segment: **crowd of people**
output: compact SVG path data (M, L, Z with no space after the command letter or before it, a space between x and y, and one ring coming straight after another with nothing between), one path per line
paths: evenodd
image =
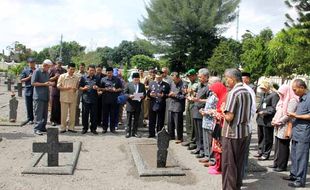
M253 131L257 122L258 138L258 148L256 157L261 161L269 159L274 143L275 149L274 165L269 166L278 172L286 171L290 155L292 163L289 176L283 179L293 181L287 185L294 187L304 187L306 178L309 155L310 131L310 94L304 81L300 79L295 79L291 86L284 84L279 89L275 89L270 81L264 81L256 88L250 81L250 73L242 72L237 69L227 69L224 74L224 83L217 76L209 76L208 68L202 68L197 71L191 68L184 76L177 72L169 73L169 69L165 67L160 70L149 69L148 76L144 76L144 71L140 69L132 74L130 83L125 81L120 70L110 67L106 68L104 74L102 66L80 64L78 70L73 62L66 65L68 69L64 69L62 60L56 60L56 65L50 60L44 60L40 68L36 68L35 59L28 58L29 67L25 68L21 75L21 81L25 83L25 100L27 109L27 119L24 123L34 124L34 133L41 136L46 130L49 102L50 100L50 121L53 126L59 125L59 133L77 133L75 127L79 122L80 114L82 117L82 135L89 131L97 136L97 127L102 128L102 133L115 133L119 123L122 122L123 109L126 109L126 138L139 137L138 128L148 123L148 138L155 138L157 133L167 126L170 139L183 146L187 146L205 167L209 168L208 173L216 175L222 174L222 189L240 189L242 185L242 180L246 175L248 164L249 149ZM257 95L255 91L261 91L259 100L256 106ZM82 115L80 112L80 102L82 106Z

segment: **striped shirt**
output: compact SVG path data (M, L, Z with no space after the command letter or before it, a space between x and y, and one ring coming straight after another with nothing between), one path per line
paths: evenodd
M248 90L244 87L242 83L237 83L234 87L228 94L226 101L225 111L223 112L230 112L234 114L233 120L229 122L225 120L224 125L222 131L222 136L227 138L238 139L246 137L249 135L249 123L251 119L251 113L252 99L250 94Z

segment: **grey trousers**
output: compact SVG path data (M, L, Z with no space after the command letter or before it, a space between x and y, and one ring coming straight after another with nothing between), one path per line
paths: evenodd
M297 179L295 180L301 183L304 184L306 183L306 178L308 166L309 154L310 143L308 142L299 142L292 140L291 153L291 162L292 164L290 174L293 177Z
M203 144L205 156L206 157L210 158L212 154L212 131L207 129L204 129L203 127Z
M193 126L195 130L196 138L196 142L197 148L195 149L200 151L200 154L204 154L203 139L202 121L202 119L196 119L196 117L193 121Z
M47 118L48 114L48 101L36 100L34 100L34 120L35 124L34 126L34 130L45 131L46 131Z

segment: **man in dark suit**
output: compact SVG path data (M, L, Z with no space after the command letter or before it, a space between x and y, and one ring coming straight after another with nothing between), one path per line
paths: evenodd
M126 138L128 138L132 136L134 137L138 137L137 132L139 120L141 109L142 100L145 98L145 88L144 84L140 83L140 78L139 73L133 73L132 78L132 82L128 83L128 84L125 89L125 94L128 98L126 105L127 117L127 131ZM139 97L135 97L136 92L137 93L141 93L143 94ZM132 118L134 119L133 124L133 128L132 125Z
M162 78L162 71L158 71L156 74L155 81L152 81L149 85L149 89L147 93L147 95L150 99L149 116L149 138L151 138L155 137L155 125L156 127L157 125L156 130L158 133L164 126L165 115L166 105L166 99L169 93L170 89L170 88L169 84L163 81Z
M183 113L185 110L185 89L186 89L184 84L182 80L177 72L172 72L171 77L172 75L172 81L170 88L170 94L169 92L168 96L170 99L167 106L168 112L168 131L170 135L171 139L175 139L175 128L177 132L177 137L176 142L177 144L182 142L183 140Z

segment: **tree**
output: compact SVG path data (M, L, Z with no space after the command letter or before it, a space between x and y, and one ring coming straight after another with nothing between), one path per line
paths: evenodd
M243 36L242 43L242 53L240 57L241 57L242 66L244 70L251 73L251 78L255 81L257 81L260 77L265 75L268 76L274 75L275 73L274 67L270 61L268 54L269 54L268 49L268 45L270 41L273 37L273 32L269 29L265 29L261 31L259 35L253 36L249 33L244 34Z
M234 11L241 0L228 0L224 1L220 0L151 0L149 5L146 7L147 17L144 17L142 21L139 21L139 25L145 36L150 40L168 46L168 51L167 56L171 62L172 70L177 69L185 70L189 68L198 68L203 67L205 63L212 54L212 50L216 47L219 42L217 35L224 31L223 25L232 21L235 17Z
M100 57L100 63L103 65L101 66L107 67L112 65L108 65L111 63L109 62L113 62L113 59L114 49L106 46L104 47L98 47L96 50L97 54L98 53Z
M85 63L86 65L93 64L100 64L101 62L101 58L99 53L95 51L91 51L86 53L83 52L81 53L77 56L72 57L72 61L77 64L79 65L81 63Z
M159 68L159 62L157 61L153 58L143 55L136 55L132 57L130 61L130 65L139 69L147 70L151 68L151 67L155 68L155 67Z
M212 57L208 60L207 65L212 75L222 75L227 68L236 68L238 67L240 63L241 45L240 43L232 39L222 39L218 46L214 49Z
M291 78L293 74L309 74L310 68L309 64L310 60L309 47L307 46L300 46L300 41L303 41L303 37L301 37L299 32L297 28L291 28L287 30L279 32L270 42L268 47L269 49L270 55L269 55L272 62L276 68L277 71L277 75L282 77L282 83L286 78Z

